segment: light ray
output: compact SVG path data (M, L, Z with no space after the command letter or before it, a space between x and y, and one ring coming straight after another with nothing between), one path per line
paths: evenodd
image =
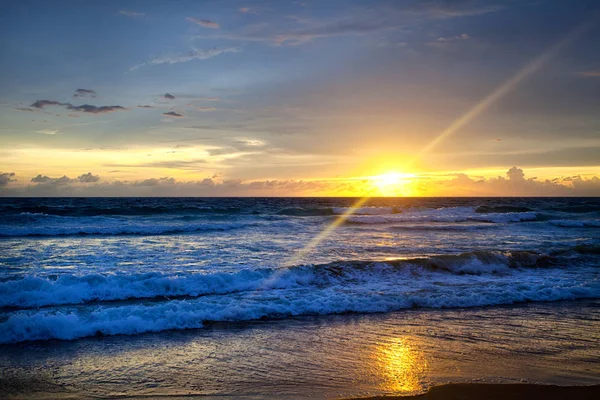
M597 12L593 17L569 33L564 38L527 64L513 76L493 91L451 124L434 139L421 150L411 161L409 165L413 164L419 160L444 140L455 133L476 118L483 112L518 86L523 80L536 72L546 64L551 59L557 55L563 48L578 36L596 20Z

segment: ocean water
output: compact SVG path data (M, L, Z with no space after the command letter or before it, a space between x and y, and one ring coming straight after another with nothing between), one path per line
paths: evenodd
M513 305L564 300L592 300L600 298L600 199L530 198L465 199L461 198L405 199L376 198L354 209L357 199L340 198L101 198L87 199L0 199L0 344L58 339L63 340L202 328L216 322L289 319L294 317L351 313L361 314L388 313L411 309L435 310Z

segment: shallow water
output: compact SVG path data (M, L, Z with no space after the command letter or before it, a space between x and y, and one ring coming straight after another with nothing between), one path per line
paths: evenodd
M297 317L278 320L210 324L201 329L129 336L96 337L72 341L50 341L1 346L0 355L1 388L26 397L40 391L50 394L73 394L84 397L201 395L205 396L259 398L333 398L388 394L408 394L422 392L431 386L449 382L522 382L567 385L600 384L600 302L582 300L574 302L533 303L523 305L447 310L406 310L388 313Z

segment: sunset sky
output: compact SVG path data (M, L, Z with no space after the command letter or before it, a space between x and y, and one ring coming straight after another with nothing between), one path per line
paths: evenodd
M0 17L0 87L0 195L188 196L439 195L600 195L600 3L596 0L543 0L481 1L473 0L323 1L136 1L6 0Z

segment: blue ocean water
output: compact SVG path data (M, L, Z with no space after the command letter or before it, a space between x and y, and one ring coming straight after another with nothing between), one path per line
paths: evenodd
M0 343L55 339L69 340L84 337L202 328L208 321L240 321L347 313L382 313L412 308L432 309L489 306L535 302L600 298L600 199L544 198L375 198L353 209L356 198L61 198L57 199L0 199Z

